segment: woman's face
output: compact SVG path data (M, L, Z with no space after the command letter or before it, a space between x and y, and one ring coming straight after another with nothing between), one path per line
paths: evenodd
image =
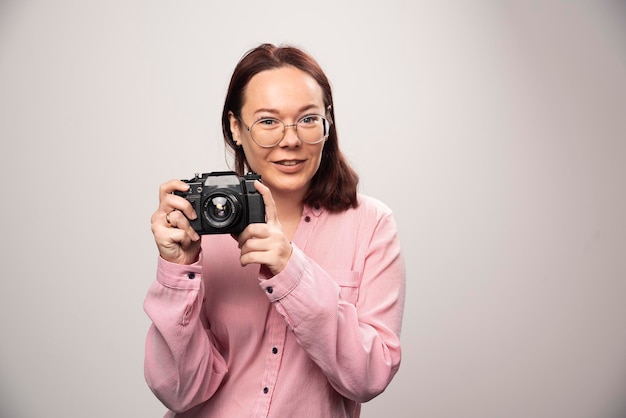
M230 119L231 130L236 143L242 146L249 166L255 172L261 175L263 183L270 187L274 195L288 195L295 199L302 199L309 187L312 178L319 168L325 139L317 144L304 143L297 136L295 127L286 128L283 140L272 148L262 148L252 140L250 133L232 113ZM310 75L294 67L287 66L258 73L250 81L246 89L240 117L245 125L249 127L260 119L267 118L279 119L286 125L296 124L303 116L314 114L325 115L322 89Z

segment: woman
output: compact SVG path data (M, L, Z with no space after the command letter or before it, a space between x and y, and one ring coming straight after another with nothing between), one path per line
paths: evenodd
M175 179L160 186L160 205L152 217L152 229L160 255L156 278L143 305L152 322L146 341L145 372L148 385L169 410L167 417L359 417L361 404L382 393L398 370L401 358L400 337L405 288L405 269L392 211L379 201L357 193L358 178L339 150L330 83L315 60L301 49L264 44L246 53L233 72L224 107L222 125L226 145L232 149L238 176L249 170L259 173L263 181L255 184L265 203L266 223L251 223L237 237L225 234L198 235L187 221L197 216L187 200L173 192L186 192L189 184Z

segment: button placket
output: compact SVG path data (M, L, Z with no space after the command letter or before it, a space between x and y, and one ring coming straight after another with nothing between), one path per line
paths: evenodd
M269 324L268 334L268 338L265 343L267 348L265 359L265 370L263 378L261 382L261 394L256 406L255 411L267 411L273 394L280 370L284 345L287 331L287 326L281 315L273 308L270 311L268 320Z
M321 212L321 209L318 207L315 208L305 207L305 211L302 217L295 234L292 240L293 243L301 249L304 250L311 234L316 224L318 219Z

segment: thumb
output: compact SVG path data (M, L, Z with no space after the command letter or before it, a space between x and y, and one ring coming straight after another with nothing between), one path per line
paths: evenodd
M277 221L277 213L274 199L269 188L256 179L254 184L256 189L261 195L263 198L265 208L266 220L267 223L272 223Z

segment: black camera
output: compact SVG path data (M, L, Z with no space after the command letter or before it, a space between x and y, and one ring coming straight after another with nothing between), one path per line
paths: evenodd
M260 176L255 173L251 172L242 177L238 177L234 171L221 171L219 172L204 173L200 177L197 173L193 179L183 181L189 184L190 188L187 192L174 191L175 194L183 197L190 202L197 214L197 218L188 222L199 235L210 234L223 234L228 233L237 234L244 230L249 223L265 223L265 205L262 197L253 184L255 180L261 180Z

